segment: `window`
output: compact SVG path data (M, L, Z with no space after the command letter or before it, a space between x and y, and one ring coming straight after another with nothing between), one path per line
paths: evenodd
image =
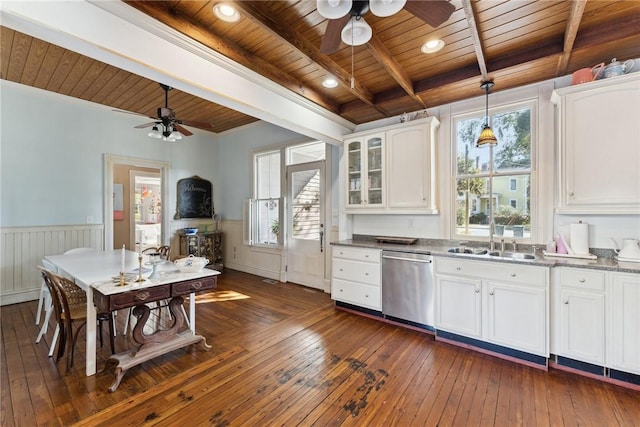
M246 230L248 235L244 239L250 244L255 245L274 246L279 244L282 205L281 200L281 155L280 150L258 153L254 157L254 198L248 201L246 208L245 217L248 221L249 226Z
M456 237L488 237L490 232L490 223L493 219L496 234L531 238L531 188L532 118L533 104L521 105L490 115L490 124L498 140L498 144L494 147L475 148L475 143L484 123L484 115L460 117L454 118L457 166L456 171L456 224L455 233ZM489 194L489 187L494 191ZM518 193L514 198L514 192Z
M245 202L243 217L244 217L244 242L249 245L271 247L276 247L282 244L283 234L282 229L284 214L284 208L282 180L284 175L282 158L289 165L298 164L325 159L325 142L312 142L297 145L286 148L280 148L254 154L253 170L254 180L253 198Z

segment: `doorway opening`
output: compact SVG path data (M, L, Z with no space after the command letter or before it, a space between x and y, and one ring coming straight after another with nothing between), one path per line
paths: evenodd
M159 247L162 243L162 204L161 181L160 171L154 172L141 171L133 169L129 171L130 177L130 188L134 190L130 192L130 204L132 211L130 215L130 245L138 251L142 251L152 247Z

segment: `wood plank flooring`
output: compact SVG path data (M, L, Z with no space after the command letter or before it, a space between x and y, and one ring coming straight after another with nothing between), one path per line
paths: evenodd
M556 370L545 372L433 340L432 336L334 309L328 294L291 284L267 284L259 277L227 269L219 279L218 290L197 297L197 328L214 348L207 353L196 348L177 350L129 370L114 394L106 391L113 379L112 373L104 370L92 377L84 376L84 338L81 334L73 370L65 375L64 362L57 364L47 356L53 326L40 344L33 343L39 329L34 324L37 301L0 308L2 340L0 375L2 426L72 425L101 426L175 425L190 426L492 426L640 426L640 392ZM118 335L115 349L122 352L129 344L128 339ZM108 343L100 351L98 366L103 366L109 350ZM125 311L116 316L122 332Z

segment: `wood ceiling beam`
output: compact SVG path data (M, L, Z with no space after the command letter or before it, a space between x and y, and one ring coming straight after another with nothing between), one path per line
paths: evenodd
M477 25L476 13L470 0L462 0L462 5L468 25L470 35L478 63L481 76L483 81L489 80L486 61L482 44Z
M334 113L339 113L339 106L324 94L316 91L310 87L306 87L299 81L271 64L204 28L189 18L178 13L171 6L170 2L126 1L127 4L137 9L210 48L230 59L247 68L316 103L322 107Z
M269 14L265 13L265 9L260 7L260 2L246 1L234 2L234 5L242 11L244 16L259 26L265 31L279 38L284 42L290 45L310 61L314 62L331 74L342 84L350 90L361 101L377 109L374 102L374 96L369 90L361 85L355 79L353 89L351 86L351 76L342 68L295 30L289 26L284 24ZM385 114L386 112L380 111Z
M630 37L638 37L640 25L640 14L634 14L589 28L581 30L576 38L572 51L591 49L603 43L612 42ZM487 63L487 72L495 72L528 62L542 59L557 55L562 55L564 48L564 38L559 37L547 40L544 44L536 43L503 54L498 58ZM427 96L426 92L459 81L477 76L478 72L476 64L466 66L445 74L432 77L413 82L413 86L416 93L422 96ZM403 95L398 89L392 89L387 91L376 94L376 103L382 103ZM342 104L341 112L346 114L350 110L358 108L357 103Z
M567 25L565 30L563 52L559 59L556 74L557 76L566 75L569 61L582 18L587 1L587 0L572 1L571 4Z
M381 41L375 36L375 35L374 34L367 44L368 48L374 57L386 70L407 94L412 99L422 108L426 108L426 104L414 91L413 84L409 76L406 72L390 53Z

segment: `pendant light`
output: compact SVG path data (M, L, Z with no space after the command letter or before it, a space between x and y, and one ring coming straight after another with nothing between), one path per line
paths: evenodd
M476 143L476 147L482 147L487 145L492 146L497 145L497 140L489 124L488 105L489 90L494 86L494 81L485 81L480 85L481 89L485 90L486 94L486 108L485 123L483 127L482 131L478 138Z
M349 23L345 25L341 33L341 39L346 45L357 46L362 45L368 42L372 36L372 29L361 16L352 16Z

